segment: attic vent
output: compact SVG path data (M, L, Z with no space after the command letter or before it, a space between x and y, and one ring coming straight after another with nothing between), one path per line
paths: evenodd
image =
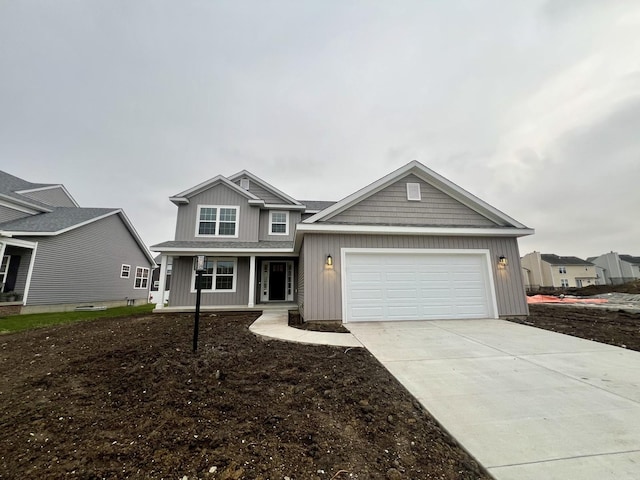
M244 190L249 190L249 179L247 178L241 178L240 183L241 188L246 189Z
M421 199L421 195L420 184L418 183L408 183L406 184L407 188L407 200L412 201L420 201Z

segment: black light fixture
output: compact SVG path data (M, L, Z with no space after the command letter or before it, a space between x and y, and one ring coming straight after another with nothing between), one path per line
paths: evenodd
M329 253L326 258L326 265L329 266L333 266L333 259L331 255Z
M498 263L499 266L503 268L504 268L508 265L508 261L506 257L503 255L502 254L499 258Z

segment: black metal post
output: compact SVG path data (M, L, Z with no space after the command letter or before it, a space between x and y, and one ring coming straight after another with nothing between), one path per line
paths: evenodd
M197 350L199 327L200 304L201 300L201 285L202 271L197 271L196 284L196 296L195 319L194 324L193 347L194 354Z

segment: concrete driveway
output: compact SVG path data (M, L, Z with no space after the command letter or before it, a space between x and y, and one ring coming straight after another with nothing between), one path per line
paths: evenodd
M636 479L640 477L640 353L500 320L447 320L443 321L352 323L345 325L355 336L496 479L540 480L561 479L599 480L608 479Z

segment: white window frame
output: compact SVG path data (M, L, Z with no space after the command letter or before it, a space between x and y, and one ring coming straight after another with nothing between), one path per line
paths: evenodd
M569 280L567 279L561 279L561 287L565 288L568 287L569 287Z
M412 182L406 183L407 195L407 201L421 201L421 187L420 183Z
M147 289L149 285L150 271L149 267L144 267L136 266L134 281L134 289ZM140 280L140 284L141 285L137 286L138 280ZM146 277L144 274L146 271ZM139 274L140 271L140 276Z
M249 178L245 177L242 177L240 181L240 187L244 189L245 190L249 190L250 188L250 182Z
M284 236L289 235L289 211L273 210L269 212L269 235L275 235ZM283 212L285 215L285 232L273 232L273 225L282 225L282 222L273 222L273 214L282 214Z
M565 274L567 273L566 268L565 266L560 266L559 269L559 273L561 274Z
M237 257L206 257L205 261L213 261L212 275L203 274L203 276L212 276L212 289L203 289L200 291L207 293L235 293L237 288L237 281L238 261ZM218 262L223 261L233 262L233 266L232 289L216 289L216 281ZM196 289L195 286L197 274L193 268L191 279L191 293L196 293ZM220 275L228 276L228 274L222 274Z
M130 278L131 269L131 265L126 264L122 264L121 267L121 268L120 278ZM126 272L125 270L126 267Z
M212 238L210 237L231 238L238 238L240 207L231 205L198 205L195 226L195 237L205 237ZM206 208L207 209L216 209L215 234L199 234L201 219L200 221L201 210ZM231 209L235 210L235 231L234 235L219 234L220 226L220 213L221 209ZM223 222L227 224L232 222Z

